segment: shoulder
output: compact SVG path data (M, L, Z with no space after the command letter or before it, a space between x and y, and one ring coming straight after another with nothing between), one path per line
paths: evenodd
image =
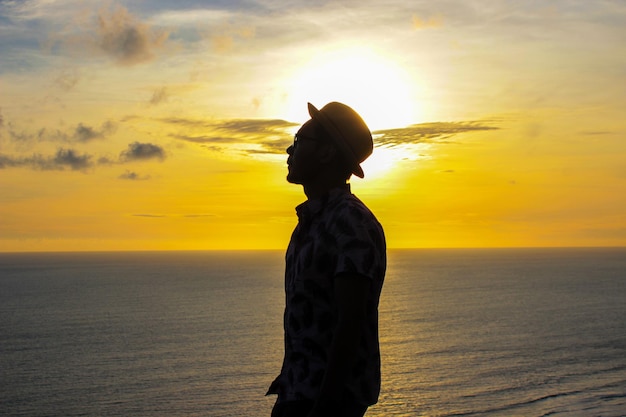
M366 242L374 243L378 246L384 247L384 233L381 225L373 213L359 198L352 194L345 194L341 199L337 200L333 208L329 211L327 219L327 224L329 232L345 242L349 241L358 246Z
M330 217L335 221L341 224L347 222L356 224L356 225L382 228L375 215L360 199L353 194L347 194L338 201L332 212Z

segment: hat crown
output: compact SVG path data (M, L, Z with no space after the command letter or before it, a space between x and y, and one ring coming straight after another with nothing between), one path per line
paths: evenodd
M332 102L327 104L319 110L309 103L309 112L312 118L320 122L338 146L340 150L348 159L352 166L352 170L354 174L360 177L364 176L363 172L359 164L369 157L373 151L373 142L371 133L366 124L358 113L350 107L342 103L336 102Z

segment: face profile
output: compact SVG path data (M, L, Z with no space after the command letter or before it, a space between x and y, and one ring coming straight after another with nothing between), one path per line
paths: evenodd
M294 143L288 147L286 151L288 155L287 162L288 170L287 181L296 184L304 184L313 180L320 168L319 158L317 154L322 141L319 137L313 121L309 121L302 126L294 137Z

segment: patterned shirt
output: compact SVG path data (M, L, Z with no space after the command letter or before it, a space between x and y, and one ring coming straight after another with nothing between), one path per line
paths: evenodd
M380 357L378 335L378 304L386 268L386 244L382 227L370 210L350 191L350 185L334 189L322 199L307 201L296 208L299 221L292 235L286 255L285 285L286 305L284 316L285 352L283 367L277 381L280 402L285 401L317 398L322 382L329 357L329 352L338 318L334 298L333 285L335 277L343 273L352 273L371 281L367 302L367 315L353 368L345 389L359 402L367 406L376 403L380 389Z

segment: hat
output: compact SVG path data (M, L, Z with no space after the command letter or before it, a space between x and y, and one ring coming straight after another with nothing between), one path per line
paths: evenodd
M308 110L312 119L320 123L333 140L340 151L351 165L352 173L361 178L365 177L363 171L359 164L365 160L373 152L373 142L371 132L359 114L350 107L344 104L337 102L332 102L327 104L319 110L309 102L308 105Z

